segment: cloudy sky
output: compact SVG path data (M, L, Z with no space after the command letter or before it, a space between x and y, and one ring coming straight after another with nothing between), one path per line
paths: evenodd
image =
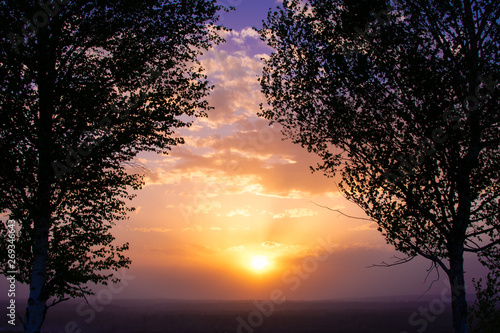
M202 61L209 79L216 87L208 100L214 108L205 119L198 119L190 129L180 132L186 140L185 145L174 148L168 156L142 154L139 160L149 169L144 187L132 204L138 209L127 221L116 226L115 233L119 241L130 241L133 264L129 274L135 277L120 297L155 297L201 299L245 299L266 298L275 287L285 291L289 299L320 299L421 294L426 291L435 275L424 283L429 263L423 259L393 268L366 268L381 261L392 262L391 256L398 255L385 241L370 221L347 218L337 212L320 207L325 206L353 216L366 217L361 210L340 195L334 181L309 170L319 160L304 149L283 139L278 128L270 127L267 121L258 117L259 105L265 102L258 80L263 64L261 59L273 52L260 39L252 27L259 27L269 8L280 4L272 0L223 0L224 4L235 5L236 11L222 15L222 23L233 30L225 34L227 42L204 55ZM444 281L434 287L435 294L444 288ZM469 273L474 273L478 267L472 264Z
M383 261L392 262L397 254L386 242L370 221L345 217L334 209L355 217L366 217L361 210L340 195L334 181L310 170L318 161L316 157L282 137L279 128L269 126L267 121L258 117L259 105L265 102L258 81L263 65L262 59L272 52L258 37L252 26L259 27L269 8L280 4L272 0L220 0L223 4L235 5L236 11L223 14L221 23L234 30L225 33L226 43L203 55L202 62L210 81L216 86L208 100L214 108L206 118L197 119L192 127L179 133L186 139L186 144L173 149L169 155L141 154L138 160L147 168L146 185L132 202L136 209L128 221L118 223L113 231L119 243L130 242L132 266L127 274L133 277L117 298L232 299L266 299L274 288L282 289L288 299L326 299L406 295L419 295L425 292L436 275L432 274L424 284L430 263L422 259L400 266L389 268L366 268ZM431 292L438 293L445 287L444 275ZM478 264L469 264L468 279L477 274Z

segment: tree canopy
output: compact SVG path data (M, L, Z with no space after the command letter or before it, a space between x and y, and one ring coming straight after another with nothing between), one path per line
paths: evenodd
M17 273L16 280L30 285L30 296L24 325L27 332L38 332L44 319L49 297L55 304L69 297L83 296L93 291L84 284L89 282L106 284L117 268L129 266L130 261L125 254L129 244L114 245L110 229L117 220L125 219L129 210L125 202L133 197L129 192L142 186L142 175L126 167L140 151L166 153L173 146L184 142L173 130L191 125L192 117L203 117L210 108L205 98L211 88L197 58L205 50L222 41L217 32L224 27L216 25L219 10L224 9L211 0L111 1L69 1L57 0L38 3L29 1L1 1L0 52L0 210L21 225L15 244ZM1 270L4 274L10 270L7 264L7 232L2 232L0 256Z
M283 133L294 142L319 155L323 162L315 168L340 181L340 188L347 198L360 206L378 225L378 229L395 248L409 256L403 262L419 255L429 259L449 276L454 294L452 305L455 332L466 332L467 305L465 299L463 267L463 252L474 252L484 256L500 243L500 210L499 97L498 80L500 76L500 4L496 1L430 1L338 0L316 1L284 0L283 7L270 12L260 32L261 36L274 50L264 69L261 84L269 106L262 108L262 116L283 126Z

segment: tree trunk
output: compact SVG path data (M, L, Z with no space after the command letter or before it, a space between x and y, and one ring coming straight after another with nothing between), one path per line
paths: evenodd
M463 246L450 252L450 272L449 276L452 293L452 316L454 333L468 333L467 315L468 316L466 296L463 261Z
M48 249L48 243L49 221L45 218L39 218L35 223L35 227L34 229L36 236L33 249L34 255L33 265L30 283L30 293L28 301L28 305L26 310L25 325L25 333L39 333L45 318L47 308L46 305L46 296L44 290L46 282L46 269Z
M32 216L34 224L32 250L33 260L30 281L30 292L25 319L25 333L40 333L47 309L46 303L50 294L46 287L46 279L49 245L49 234L53 210L51 201L52 195L52 185L54 178L54 173L52 168L53 152L53 139L52 118L54 107L55 60L54 49L50 44L47 30L41 28L37 36L38 42L38 64L37 83L39 98L39 116L36 123L37 131L38 168L37 173L38 186L37 193L36 211Z
M51 163L52 113L47 103L51 96L47 86L39 86L40 98L40 110L38 138L38 173L37 208L33 218L34 222L33 234L34 238L32 247L33 261L30 282L30 293L28 301L28 306L26 311L25 328L25 333L39 333L44 320L47 308L46 303L48 296L48 292L45 288L46 284L46 274L49 246L49 234L52 211L51 206L51 199L52 193L51 186L53 175Z

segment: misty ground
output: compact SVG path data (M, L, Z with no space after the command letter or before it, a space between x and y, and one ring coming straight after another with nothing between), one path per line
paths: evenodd
M438 298L428 298L424 300L412 301L355 301L287 302L270 309L270 303L261 304L263 310L259 311L252 301L183 301L161 300L114 300L94 303L94 309L81 300L74 300L60 304L49 310L43 333L146 333L161 332L184 333L325 333L339 332L352 333L410 333L417 332L434 333L451 331L451 315L448 303L443 310ZM16 330L11 329L4 318L0 324L0 332L21 332L21 325L17 323ZM18 309L24 312L24 307L19 303ZM239 323L244 319L248 327ZM8 303L0 301L2 308Z

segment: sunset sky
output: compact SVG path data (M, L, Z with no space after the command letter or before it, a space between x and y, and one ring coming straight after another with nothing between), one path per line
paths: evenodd
M257 80L263 65L260 59L273 52L258 37L252 26L260 27L270 8L280 4L271 0L227 0L237 10L223 15L221 23L234 30L225 35L227 42L204 55L202 62L209 79L216 86L209 99L214 108L205 119L198 119L190 129L180 132L186 139L186 144L173 149L170 155L142 154L140 160L149 170L144 187L132 203L137 209L127 222L117 225L115 233L119 241L130 241L133 264L130 272L135 278L119 297L154 297L204 299L244 299L267 298L274 288L282 289L290 299L320 299L421 294L426 291L435 274L424 284L429 263L423 259L401 266L389 268L365 268L383 261L392 262L391 256L398 255L369 221L351 219L318 206L323 205L354 216L365 217L362 211L340 195L334 181L318 173L311 174L309 167L319 160L300 146L284 141L278 128L269 127L268 122L256 115L265 100ZM254 257L265 257L270 264L259 272L251 265ZM433 290L438 294L445 284L440 281ZM311 259L318 254L323 261Z
M223 14L221 23L234 30L224 34L227 42L204 54L202 62L209 79L216 86L208 100L213 107L207 118L197 119L191 128L178 132L187 140L185 145L174 147L168 156L144 153L138 159L147 169L146 184L131 203L136 209L128 221L118 222L113 231L118 243L130 242L132 265L127 274L134 277L116 298L225 299L266 299L273 289L282 289L288 299L326 299L407 295L419 295L425 292L435 277L434 272L424 284L430 262L420 259L402 266L387 268L366 268L383 261L392 262L391 256L398 255L385 241L372 222L344 217L339 213L321 207L326 206L356 217L366 217L360 209L342 197L334 181L310 170L319 160L298 145L283 139L278 127L269 127L268 121L258 118L259 104L265 102L258 80L263 66L261 59L273 52L259 38L252 26L259 27L269 8L280 4L272 0L222 0L223 4L235 5L236 11ZM474 257L468 257L467 279L477 275L479 265L470 263ZM438 293L446 286L443 272L430 293ZM469 282L468 293L474 290Z

